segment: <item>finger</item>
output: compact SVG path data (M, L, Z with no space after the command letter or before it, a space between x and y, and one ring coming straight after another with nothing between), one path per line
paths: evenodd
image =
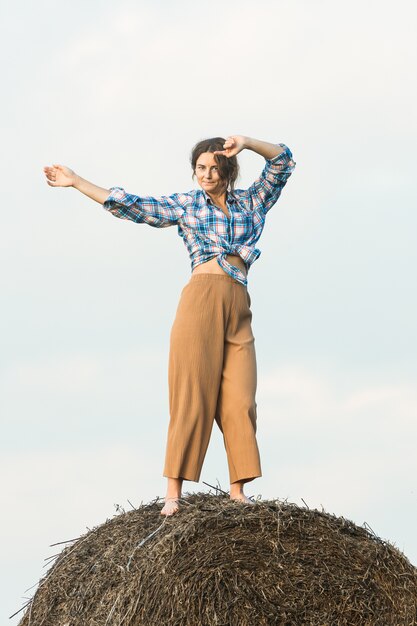
M225 150L222 151L218 150L219 151L214 151L213 155L214 154L224 155L227 156L227 151Z

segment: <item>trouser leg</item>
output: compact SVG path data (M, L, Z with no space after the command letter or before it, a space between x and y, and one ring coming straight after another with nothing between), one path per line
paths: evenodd
M225 285L220 280L206 280L201 275L191 279L182 292L170 338L169 366L168 371L170 416L164 472L164 476L189 480L198 481L212 430L222 370L224 346L224 331L227 312L221 297L221 292Z
M223 433L229 468L230 482L242 481L247 482L261 475L260 458L256 438L256 403L255 399L257 380L256 358L253 335L251 325L252 314L250 308L250 298L245 288L238 284L233 288L234 296L225 336L223 369L216 412L216 420Z

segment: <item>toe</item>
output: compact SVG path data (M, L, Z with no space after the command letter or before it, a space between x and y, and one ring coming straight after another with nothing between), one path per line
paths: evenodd
M251 505L255 504L254 501L249 498L244 494L239 494L239 495L231 497L230 499L232 500L241 502L245 504L251 504Z

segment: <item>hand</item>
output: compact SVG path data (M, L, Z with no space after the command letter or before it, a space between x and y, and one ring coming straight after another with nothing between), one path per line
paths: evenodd
M47 166L43 168L47 180L47 184L54 187L58 187L60 186L64 187L73 186L77 176L74 171L67 167L62 165L55 164L50 167Z
M220 154L225 156L229 158L236 155L246 147L245 137L241 136L229 136L225 141L224 146L223 144L224 150L222 151L215 151L214 154Z

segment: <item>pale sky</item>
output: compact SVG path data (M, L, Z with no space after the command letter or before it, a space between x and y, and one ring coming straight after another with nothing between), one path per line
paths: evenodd
M43 559L53 553L50 543L75 537L115 514L115 503L127 508L164 495L163 464L168 413L167 363L169 335L181 289L190 277L190 262L176 228L158 229L119 220L72 189L50 189L43 180L42 166L56 162L66 164L100 186L121 186L138 195L182 192L193 188L188 157L194 142L209 136L241 134L289 145L298 165L268 219L258 246L263 253L248 273L258 365L258 432L264 476L250 485L249 494L307 504L371 526L379 536L392 542L417 565L416 512L417 359L416 234L416 4L412 0L335 2L330 0L168 1L66 3L28 0L0 4L3 94L1 105L4 189L1 216L1 458L2 490L0 623L21 606L26 590L44 574ZM221 439L215 425L201 480L228 488L227 463ZM246 188L264 167L261 156L242 152L239 187ZM204 484L186 483L186 491L207 490Z

